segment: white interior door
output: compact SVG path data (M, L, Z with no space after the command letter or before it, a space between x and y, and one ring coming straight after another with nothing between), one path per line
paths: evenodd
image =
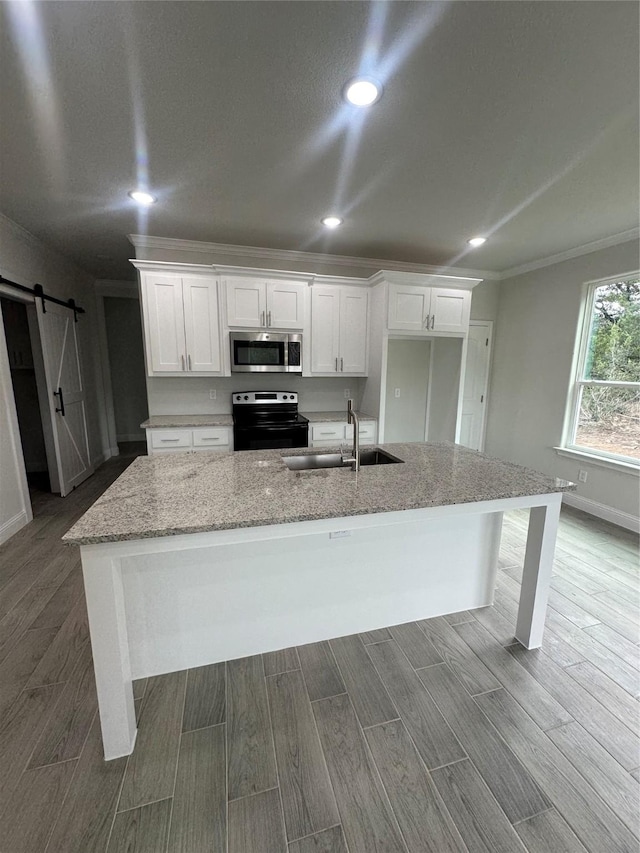
M49 409L51 419L60 492L63 497L93 472L89 459L89 454L85 404L85 391L82 378L77 330L73 311L47 301L45 313L40 300L36 300L37 314L45 371Z
M483 450L486 418L486 412L493 323L489 321L471 321L469 328L461 425L460 443L475 450Z

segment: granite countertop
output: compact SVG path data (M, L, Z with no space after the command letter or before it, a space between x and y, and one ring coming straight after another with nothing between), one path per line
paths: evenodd
M301 412L302 415L312 422L347 422L347 414L346 409L336 411L314 412ZM355 410L360 421L376 421L377 418Z
M221 455L213 453L155 455L137 458L63 538L69 544L91 544L359 515L509 498L570 490L573 484L451 444L414 443L381 445L405 463L365 467L357 474L349 468L291 471L282 463L281 453L309 454L308 448L290 451L262 450Z
M140 428L169 428L192 427L225 426L232 426L233 422L231 414L202 414L200 415L159 415L151 416L140 424Z

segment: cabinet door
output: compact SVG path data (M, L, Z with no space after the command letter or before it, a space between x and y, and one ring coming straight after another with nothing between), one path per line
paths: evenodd
M146 316L145 330L147 334L147 367L149 375L182 372L186 367L186 356L184 318L182 294L182 279L180 275L145 273L142 278L143 309Z
M338 369L340 318L340 291L338 287L314 287L312 288L311 317L311 373L318 374L335 374Z
M467 332L469 325L471 298L471 292L462 290L441 288L432 288L430 313L433 315L432 330L436 332Z
M301 329L304 324L304 308L307 285L298 282L276 281L270 281L266 283L267 326L271 328L286 329Z
M264 280L256 278L247 277L228 279L223 283L226 287L228 325L247 328L262 327L266 325L266 288Z
M216 280L202 277L183 277L183 294L187 363L187 370L191 373L220 373L222 364L218 303L218 289Z
M392 283L389 287L388 328L395 330L418 331L425 331L430 313L431 290L427 287L414 285L400 285Z
M368 291L363 288L355 288L345 287L340 289L340 337L339 341L340 371L346 374L366 374L367 370L368 299Z

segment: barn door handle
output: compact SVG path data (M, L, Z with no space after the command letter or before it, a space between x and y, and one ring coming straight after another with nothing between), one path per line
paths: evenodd
M65 414L65 410L63 396L63 392L61 387L59 387L57 392L53 392L54 397L59 397L60 408L56 407L55 412L59 412L64 418Z

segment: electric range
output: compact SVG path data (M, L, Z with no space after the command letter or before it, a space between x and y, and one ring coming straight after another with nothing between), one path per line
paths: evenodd
M232 399L234 450L276 449L308 446L308 419L298 413L298 392L280 391L255 391L253 392L233 392Z

